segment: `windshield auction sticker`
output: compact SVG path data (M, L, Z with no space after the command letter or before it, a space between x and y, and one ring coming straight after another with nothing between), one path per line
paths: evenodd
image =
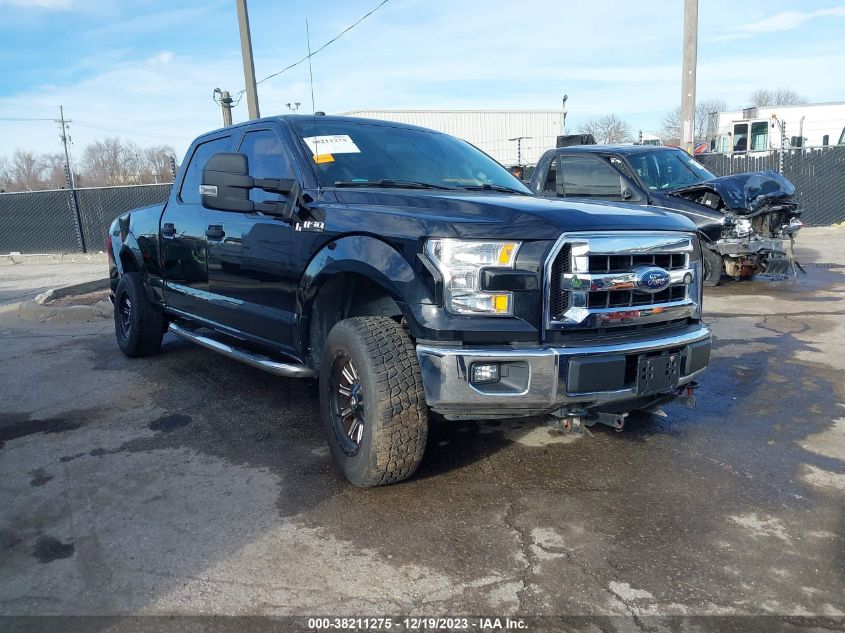
M330 154L330 155L339 154L360 153L360 150L349 135L327 135L323 136L304 137L304 141L315 156L319 155Z

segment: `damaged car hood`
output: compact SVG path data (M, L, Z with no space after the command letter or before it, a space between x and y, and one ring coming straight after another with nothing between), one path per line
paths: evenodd
M767 204L785 201L795 195L795 188L789 180L774 171L762 171L719 177L704 182L675 189L667 193L671 195L687 198L709 191L713 191L721 197L725 209L741 214L754 212Z

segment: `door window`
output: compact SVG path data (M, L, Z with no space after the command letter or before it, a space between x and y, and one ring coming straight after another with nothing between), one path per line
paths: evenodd
M749 149L756 151L768 149L768 123L764 121L760 122L755 122L751 124L751 148Z
M250 177L261 179L267 178L282 179L294 179L294 170L278 135L273 130L257 130L248 132L244 135L238 151L247 155ZM272 193L255 188L250 191L250 198L253 202L276 201L284 200L284 195L277 193Z
M610 163L627 177L632 180L635 180L634 176L629 168L622 159L615 156L609 158Z
M543 187L543 191L547 193L556 194L556 180L557 158L553 158L549 166Z
M734 142L733 151L738 152L744 152L748 150L748 124L738 124L734 126Z
M563 171L564 191L565 197L585 197L605 199L621 200L621 193L623 184L621 175L608 164L597 158L582 156L560 156L560 163Z
M200 204L199 184L201 184L202 170L210 157L215 153L227 151L230 144L230 136L224 136L199 144L195 149L186 170L178 196L180 201L187 204Z

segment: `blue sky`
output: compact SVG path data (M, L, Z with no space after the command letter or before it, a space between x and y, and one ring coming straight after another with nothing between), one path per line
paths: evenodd
M317 109L332 113L362 108L481 109L555 109L567 93L570 129L592 116L614 112L638 129L655 130L663 114L679 103L683 0L527 0L391 0L377 12L313 59ZM212 90L218 86L234 93L244 88L234 0L0 0L0 157L19 147L44 152L59 150L56 126L48 121L3 121L12 118L53 118L64 104L77 154L91 140L114 134L148 145L171 143L181 156L193 136L221 125L219 108L212 102ZM769 0L700 0L698 97L718 97L739 108L755 88L791 87L813 101L845 101L842 71L845 66L845 6L842 2ZM310 22L312 48L319 47L376 5L380 0L313 1L249 0L257 74L260 79L306 54L305 19ZM262 114L284 113L286 102L301 101L303 111L311 110L306 63L259 86ZM235 120L247 118L245 98L235 110Z

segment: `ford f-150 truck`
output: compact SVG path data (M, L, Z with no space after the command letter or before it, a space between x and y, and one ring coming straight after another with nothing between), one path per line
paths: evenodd
M398 482L416 471L426 444L429 410L452 420L546 415L561 428L576 431L599 421L620 429L628 412L652 408L677 397L691 401L696 378L709 362L710 332L702 320L702 260L694 224L676 213L572 202L536 196L497 162L462 140L422 128L366 119L302 115L260 119L208 133L192 142L167 203L133 210L115 219L107 236L115 330L120 349L131 358L158 353L166 330L225 355L285 377L318 378L321 417L334 461L350 481L363 487Z
M539 195L655 206L674 210L690 218L697 226L703 249L705 286L717 286L723 274L736 278L749 277L757 273L783 274L796 268L792 246L794 236L802 226L798 206L794 199L795 187L780 174L771 171L746 173L717 177L679 148L641 145L606 145L584 144L556 148L546 151L531 174L530 188Z

